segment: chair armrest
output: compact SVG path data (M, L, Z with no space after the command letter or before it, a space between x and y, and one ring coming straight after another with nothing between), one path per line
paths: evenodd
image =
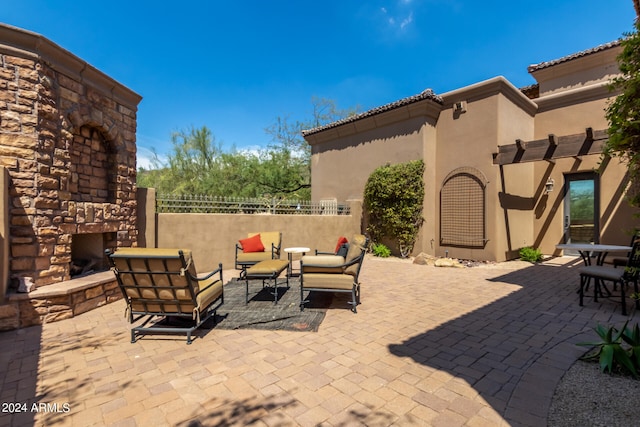
M198 281L202 281L206 280L210 278L218 272L220 276L219 280L223 282L222 273L222 263L220 263L218 268L215 270L209 273L205 276L201 277L194 276L189 273L187 273L192 280ZM200 289L198 293L200 293L207 289L207 288L215 283L215 281L205 287L201 289Z
M277 247L273 242L272 245L271 251L272 253L272 259L277 259L273 256L276 255L278 259L280 257L281 249L281 243L282 245L281 241Z
M316 248L315 253L315 255L337 255L333 252L318 251Z
M321 268L331 269L340 268L345 268L358 263L360 262L363 256L363 254L359 256L348 262L333 265L321 264L309 264L303 263L300 267Z

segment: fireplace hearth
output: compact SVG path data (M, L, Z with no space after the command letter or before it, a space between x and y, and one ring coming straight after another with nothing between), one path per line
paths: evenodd
M90 274L108 270L108 262L105 255L105 249L116 247L116 233L90 233L86 234L80 234L72 235L70 270L70 278L82 277Z

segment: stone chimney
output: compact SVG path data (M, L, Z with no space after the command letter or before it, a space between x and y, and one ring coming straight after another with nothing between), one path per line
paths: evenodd
M136 113L141 97L84 61L38 34L0 24L0 164L7 172L8 187L2 191L7 207L4 246L2 259L8 267L3 282L41 287L69 279L76 270L107 268L102 259L105 248L136 246Z

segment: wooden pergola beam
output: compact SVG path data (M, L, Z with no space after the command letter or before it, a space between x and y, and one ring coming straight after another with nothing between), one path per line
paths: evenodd
M586 128L585 133L562 136L557 136L549 133L548 138L530 141L525 141L517 139L515 143L498 147L498 152L493 154L493 164L499 165L503 165L536 161L552 161L559 158L576 157L587 155L602 153L603 145L608 141L607 130L597 130L595 131L591 128Z

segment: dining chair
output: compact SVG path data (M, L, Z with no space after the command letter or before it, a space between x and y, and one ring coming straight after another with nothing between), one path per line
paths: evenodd
M594 279L594 301L597 302L599 293L602 297L601 286L607 293L609 297L611 294L603 282L610 281L615 285L620 284L620 294L622 306L622 314L626 316L626 299L625 288L632 282L634 286L634 292L638 294L638 277L640 270L640 240L636 240L633 245L626 264L625 268L618 268L600 265L596 265L586 266L579 269L580 277L579 302L580 306L583 306L583 300L585 291L591 279ZM640 302L636 297L635 302L636 309L640 309Z
M613 257L610 262L614 267L622 267L626 266L628 259L628 258L630 254L626 254L628 255L624 257ZM636 230L632 236L629 246L633 246L633 245L636 241L640 239L640 230Z

